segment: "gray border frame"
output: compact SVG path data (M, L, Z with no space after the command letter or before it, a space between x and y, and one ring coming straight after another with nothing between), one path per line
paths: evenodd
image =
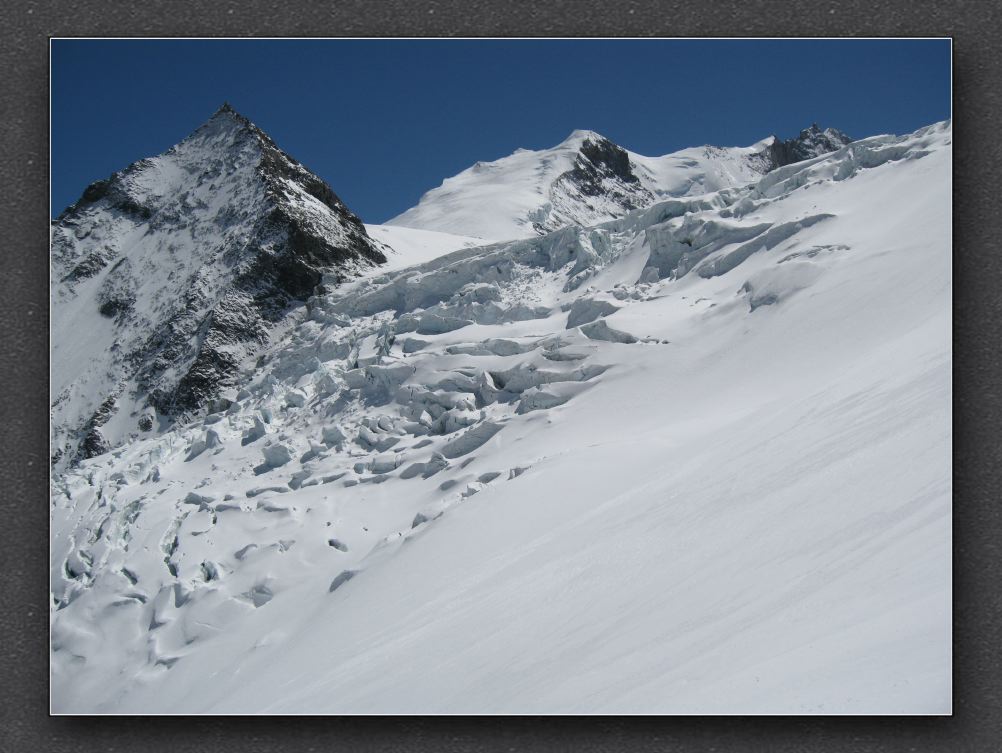
M598 0L490 3L480 0L310 2L306 0L219 0L211 5L193 0L124 0L114 3L24 2L0 7L4 149L0 161L5 236L0 313L4 327L0 424L3 428L0 473L3 507L0 628L6 640L0 663L4 719L0 727L0 749L15 751L156 750L246 752L350 747L361 750L682 750L686 749L804 751L990 750L1001 740L999 661L1002 545L1000 409L998 330L1002 305L998 290L1000 225L995 186L1000 165L999 107L1002 65L995 49L999 12L992 2L968 2L961 11L933 1L851 0L792 4L773 0L609 3ZM48 163L48 37L53 36L194 36L953 36L956 156L954 163L954 537L954 715L950 717L728 717L390 718L48 717L47 589Z

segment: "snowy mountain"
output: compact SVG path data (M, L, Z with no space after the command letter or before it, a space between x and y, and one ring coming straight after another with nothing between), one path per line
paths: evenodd
M294 303L386 260L379 245L325 183L276 146L268 136L225 104L208 122L163 155L141 161L88 187L81 198L59 216L52 227L52 380L54 461L60 465L106 452L127 440L167 427L173 419L217 399L220 389L236 385L238 368L266 342Z
M493 240L533 237L570 225L588 226L614 219L667 197L694 196L745 184L776 168L831 152L852 141L836 129L821 129L814 124L795 138L780 142L774 135L746 148L697 147L654 158L632 153L593 131L577 130L555 148L537 151L519 149L511 155L493 162L480 162L425 194L417 206L390 220L389 225L435 230Z
M51 578L52 707L55 712L268 713L947 713L951 705L951 124L945 121L904 136L869 137L827 152L831 135L808 133L818 156L780 166L800 148L769 140L746 151L693 151L646 162L581 133L551 152L540 176L540 153L524 153L460 175L414 211L453 206L436 230L355 225L337 202L310 201L298 178L285 185L286 203L332 223L334 268L340 284L317 287L318 274L281 295L306 297L261 337L227 382L228 398L122 438L119 448L53 471ZM128 363L112 346L117 326L140 345L139 321L172 322L166 304L213 255L197 250L188 228L143 217L116 193L71 210L82 238L61 219L53 319L70 327L78 310L101 347L70 385L54 413L61 420L107 370ZM222 155L213 191L188 189L187 205L205 205L203 223L256 232L257 207L270 207L258 133L225 112L161 159L117 180L140 207L162 207L163 190L205 169L169 171L204 138L227 148L196 151ZM96 254L105 240L144 251L133 303L106 282L118 256L108 255L95 276L60 282L89 255L68 253L80 243ZM245 289L226 265L215 260L198 283L213 291ZM516 219L549 201L538 222L569 222L548 234ZM514 230L527 237L482 246L470 235ZM154 260L171 249L185 263L176 277ZM488 199L499 209L476 228L466 223ZM97 319L98 301L125 301ZM556 185L564 204L534 190ZM586 196L597 221L582 227ZM71 350L72 339L55 332L53 344Z
M774 136L766 141L768 147L765 151L766 161L766 171L833 152L850 143L852 139L837 129L831 128L823 129L815 123L808 128L801 131L797 137L783 141Z

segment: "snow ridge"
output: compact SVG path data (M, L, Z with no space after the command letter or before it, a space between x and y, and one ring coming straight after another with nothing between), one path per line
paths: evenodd
M626 150L594 131L576 130L555 148L537 151L521 149L495 162L480 162L425 194L417 206L390 220L387 224L479 237L486 240L502 240L543 234L570 225L589 226L617 218L630 211L646 207L663 198L699 195L749 183L775 168L831 152L852 141L835 128L822 130L815 124L785 142L772 137L745 148L698 147L658 157L648 157Z

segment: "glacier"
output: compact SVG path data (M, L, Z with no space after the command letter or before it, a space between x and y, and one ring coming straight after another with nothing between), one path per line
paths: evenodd
M217 397L78 461L53 465L51 520L51 702L54 713L666 713L670 714L949 713L951 701L951 125L948 120L908 134L822 144L806 154L768 140L746 150L698 151L652 164L627 154L634 181L592 173L598 198L531 215L555 179L569 172L592 132L575 132L538 186L520 176L448 182L449 202L424 201L404 220L354 229L359 253L297 300L290 296L265 336L237 354ZM69 295L53 288L67 343L101 317L97 289ZM79 390L54 408L54 424L93 409ZM116 371L104 350L93 349L88 375ZM499 169L521 174L540 154L522 153ZM603 147L602 165L620 160L612 147Z

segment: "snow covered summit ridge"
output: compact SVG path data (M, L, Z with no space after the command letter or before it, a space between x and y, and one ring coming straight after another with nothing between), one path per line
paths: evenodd
M265 342L295 302L304 300L323 284L334 285L386 259L359 219L336 196L329 185L283 151L249 120L225 104L204 124L164 154L139 161L105 179L96 181L54 221L51 232L52 358L51 396L54 462L63 464L101 453L207 403L232 381L240 364Z
M392 219L386 224L499 240L537 236L569 225L588 226L613 219L663 198L691 196L745 184L778 167L833 152L852 140L836 129L822 129L815 124L795 137L784 141L772 136L749 147L695 147L659 157L649 157L628 151L593 130L575 130L557 146L539 151L517 149L512 155L492 162L479 162L423 195L418 205Z

